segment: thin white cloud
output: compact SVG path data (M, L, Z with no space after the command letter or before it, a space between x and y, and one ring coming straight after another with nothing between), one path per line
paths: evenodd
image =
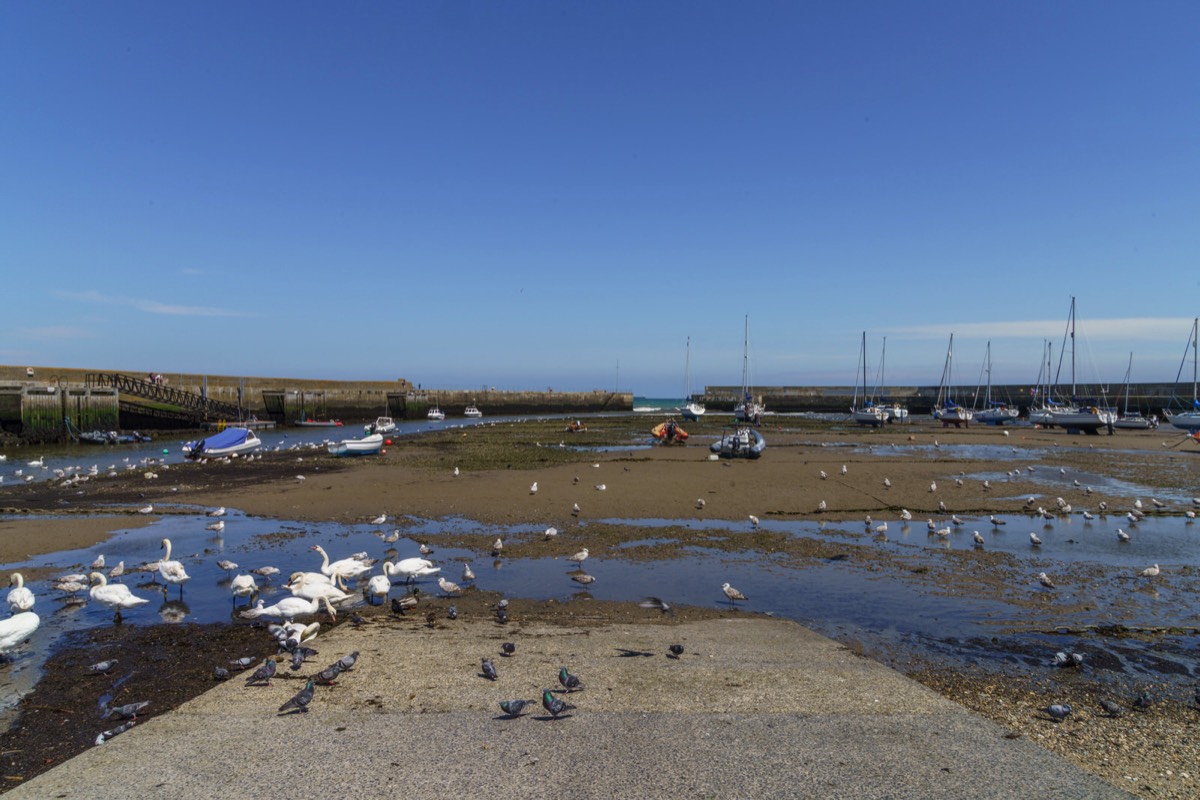
M1066 320L1027 320L1023 321L1001 321L942 323L894 328L880 332L888 335L912 339L948 338L951 333L964 338L984 339L1023 338L1060 338L1066 331ZM1177 339L1185 342L1193 320L1188 318L1112 318L1077 321L1077 335L1084 336L1093 341L1163 341Z
M135 308L146 313L179 316L249 316L246 312L203 306L190 306L169 304L154 300L129 297L115 297L90 290L83 292L66 292L61 295L67 298L95 305L126 306Z

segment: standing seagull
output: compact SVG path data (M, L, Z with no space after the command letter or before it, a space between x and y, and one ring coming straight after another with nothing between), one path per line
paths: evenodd
M536 494L538 490L538 484L535 480L530 487L529 493L532 495Z
M1140 571L1138 576L1152 578L1157 577L1160 573L1160 569L1158 564L1154 564L1154 565Z
M746 601L748 598L741 592L727 582L722 585L722 590L727 598L728 598L732 608L735 601Z
M461 594L462 590L459 585L447 580L443 577L439 576L437 580L439 587L446 595L456 595Z
M587 548L582 548L581 550L572 556L569 560L576 563L577 565L581 566L582 562L589 557L589 552Z
M1041 585L1047 588L1053 589L1056 588L1054 583L1050 577L1044 572L1040 572L1037 577Z

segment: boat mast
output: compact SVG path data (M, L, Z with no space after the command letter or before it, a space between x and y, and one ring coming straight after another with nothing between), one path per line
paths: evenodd
M1200 328L1200 318L1194 319L1192 335L1193 361L1193 410L1196 410L1198 402L1197 391L1197 351Z
M864 330L862 337L861 355L862 367L862 386L864 398L864 406L867 402L867 362L866 335Z
M1071 383L1072 387L1071 402L1074 403L1076 396L1076 385L1075 362L1076 353L1075 346L1075 297L1072 296L1071 301L1069 334L1071 346Z
M748 365L748 314L746 314L744 324L744 343L743 366L742 385L743 401L749 404ZM749 412L748 406L746 411Z
M1130 391L1130 384L1132 364L1132 353L1131 351L1125 379L1125 399L1123 416L1128 416L1128 410Z

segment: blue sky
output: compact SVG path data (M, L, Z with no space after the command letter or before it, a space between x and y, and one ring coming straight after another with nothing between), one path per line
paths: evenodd
M1047 338L1059 351L1072 296L1078 297L1078 371L1082 378L1119 382L1133 351L1135 380L1174 380L1200 296L1200 106L1196 99L1200 6L1193 2L562 3L548 2L310 3L12 2L0 4L0 259L6 300L0 323L0 363L170 372L368 379L408 378L429 388L618 389L656 397L682 394L686 340L691 337L692 386L740 382L744 319L748 313L753 384L852 384L863 330L868 332L872 370L887 336L887 384L937 384L953 331L955 382L975 384L990 339L994 381L1034 382Z

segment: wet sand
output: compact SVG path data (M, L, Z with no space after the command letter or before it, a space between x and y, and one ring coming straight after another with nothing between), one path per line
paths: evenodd
M131 476L90 482L80 493L48 485L6 488L0 504L29 513L4 524L0 560L24 559L35 542L49 552L99 541L132 518L90 518L99 509L119 508L129 513L148 500L169 514L172 504L234 507L255 515L314 521L362 522L381 513L438 518L460 517L489 523L553 525L568 531L580 520L673 518L760 519L778 518L858 520L867 515L892 518L905 507L918 519L937 514L939 498L951 513L989 514L1020 511L1025 495L1044 492L1044 487L1028 474L989 491L976 480L953 486L956 474L1013 469L1026 461L989 462L934 454L911 457L891 455L896 447L957 445L1017 448L1040 470L1069 469L1114 476L1190 496L1200 484L1200 448L1168 430L1106 437L1068 436L1059 431L939 428L926 424L872 430L781 420L765 428L770 445L760 461L710 462L703 438L718 433L718 424L691 426L694 444L685 447L580 451L576 447L603 447L644 438L645 417L590 422L586 434L564 434L560 420L444 431L398 442L377 460L342 461L316 453L274 453L252 462L179 466L150 483ZM1200 762L1194 731L1196 713L1174 704L1137 717L1155 725L1104 726L1093 713L1081 715L1085 723L1042 743L1128 791L1186 798L1195 788L1192 764ZM1035 710L1055 700L1062 688L990 675L949 675L933 671L916 677L1026 736L1044 739L1047 729ZM614 604L600 613L607 621L642 612L631 604ZM1127 503L1130 499L1095 493L1088 502ZM96 651L96 643L80 642L80 659ZM152 653L169 645L158 642L140 645ZM193 693L208 685L196 677ZM1103 451L1120 447L1120 459Z

